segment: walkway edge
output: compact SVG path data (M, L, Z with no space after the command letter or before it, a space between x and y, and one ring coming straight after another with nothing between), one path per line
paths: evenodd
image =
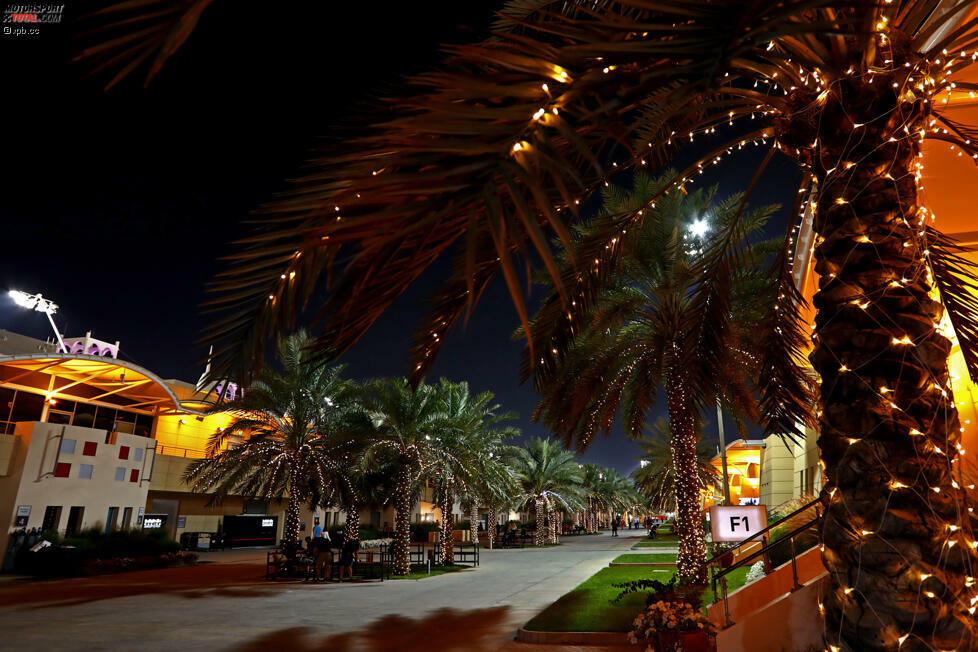
M517 632L516 639L521 642L543 644L580 645L628 645L627 633L621 632L556 632L527 630L521 627Z
M637 562L631 563L617 562L610 562L608 567L620 567L624 566L629 567L647 567L670 568L676 568L676 563L651 563Z

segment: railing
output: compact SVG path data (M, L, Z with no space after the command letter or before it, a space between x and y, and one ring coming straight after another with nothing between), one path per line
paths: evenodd
M707 565L713 570L711 581L714 597L714 604L719 601L717 586L719 580L724 607L725 626L729 627L733 622L730 617L728 601L726 576L735 570L745 566L759 557L763 556L767 573L772 571L769 553L771 549L783 545L786 539L790 548L793 579L793 591L803 588L798 579L794 538L819 523L821 519L821 500L817 498L760 531L734 545L733 550L741 547L753 541L759 541L763 544L761 548L743 557L737 562L717 571L718 562L731 552L722 553L707 561ZM768 532L791 518L812 508L816 509L816 516L788 533L773 543L769 542Z
M156 454L187 458L192 458L196 459L205 457L206 455L204 450L195 449L159 444L156 445Z

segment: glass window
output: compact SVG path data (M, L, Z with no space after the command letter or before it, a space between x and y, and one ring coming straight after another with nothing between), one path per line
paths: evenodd
M44 396L39 394L34 394L26 392L18 391L15 398L9 420L12 422L33 421L40 421L42 411L44 403Z
M136 416L136 423L135 434L139 436L150 437L151 435L153 423L153 417L146 415L140 415L142 414Z
M83 448L83 455L88 456L95 456L97 453L97 449L98 443L93 441L85 441Z
M14 390L2 387L0 387L0 421L8 421L8 417L14 401Z
M50 410L48 416L47 423L66 425L71 423L72 413Z
M139 473L139 469L131 469L130 474L130 482L134 483L138 481Z
M102 406L98 406L93 428L97 429L109 431L113 429L113 425L116 417L116 410L113 408L109 408Z
M138 447L134 447L132 453L132 460L136 462L141 462L143 458L143 449Z
M118 458L125 460L129 459L129 455L130 447L126 446L120 446Z
M126 469L125 467L116 467L114 480L117 482L121 482L125 481L125 477Z
M76 407L73 420L73 425L77 426L90 428L93 427L95 416L96 406L90 404L80 403Z
M116 420L117 422L126 423L135 423L137 415L131 412L127 412L123 410L117 410Z
M72 439L62 439L60 447L60 454L74 454L76 449L76 440Z
M79 479L92 479L93 472L94 466L89 464L80 464L79 469Z
M71 467L70 463L63 463L59 462L56 467L54 475L56 477L65 478L69 477Z
M60 398L58 399L52 399L50 406L50 411L56 410L71 415L74 411L76 405L74 401L65 400Z

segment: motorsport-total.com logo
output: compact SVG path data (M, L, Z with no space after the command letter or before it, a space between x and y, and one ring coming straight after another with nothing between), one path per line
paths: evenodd
M4 36L35 36L39 34L41 24L56 24L61 23L65 4L45 3L9 3L4 9L2 21L3 26L2 31Z

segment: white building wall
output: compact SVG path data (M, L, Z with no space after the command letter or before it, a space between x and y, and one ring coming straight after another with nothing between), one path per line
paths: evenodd
M130 527L136 527L140 508L145 506L149 483L145 480L153 463L155 443L152 439L121 433L114 434L112 443L106 443L107 431L39 422L21 422L16 425L14 435L16 439L11 467L16 469L16 475L9 475L0 486L4 508L12 508L1 517L13 526L18 506L31 506L26 528L41 527L47 506L62 507L60 518L54 527L64 533L72 506L84 507L80 528L105 525L110 507L118 507L116 527L121 527L125 508L132 508ZM59 466L68 477L56 477L55 473ZM94 450L94 454L85 455L87 442Z

